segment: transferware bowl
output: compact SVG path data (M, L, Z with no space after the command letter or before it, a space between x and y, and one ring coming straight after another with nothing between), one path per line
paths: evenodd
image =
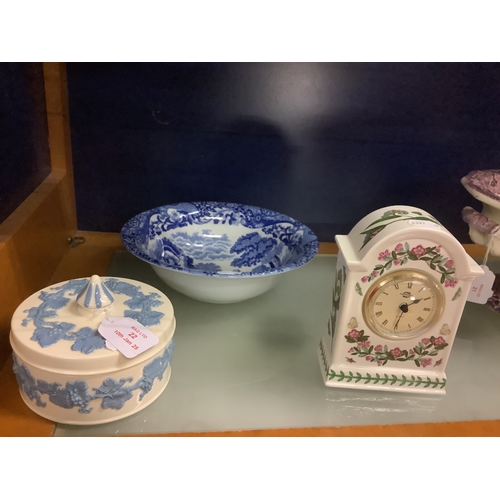
M238 204L217 202L195 202L169 205L151 209L132 218L123 226L121 234L125 247L135 256L149 263L162 280L176 290L197 300L216 303L227 303L243 301L264 293L272 288L281 274L297 269L311 260L318 252L318 238L309 228L288 216L262 208Z

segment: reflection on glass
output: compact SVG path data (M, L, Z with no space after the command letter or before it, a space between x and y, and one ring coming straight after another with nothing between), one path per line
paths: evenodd
M0 63L0 132L1 140L0 171L0 223L4 221L19 205L50 173L50 162L47 135L47 125L44 88L43 68L41 63Z

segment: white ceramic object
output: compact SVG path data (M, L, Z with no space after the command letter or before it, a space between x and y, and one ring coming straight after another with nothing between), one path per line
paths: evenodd
M102 278L94 277L72 280L47 287L26 299L16 310L12 318L10 340L13 349L14 369L22 398L28 407L41 416L58 423L81 425L99 424L120 419L138 412L158 398L168 384L171 371L170 364L174 346L175 319L172 304L164 294L149 285L124 278ZM119 317L133 318L152 332L160 340L157 344L132 358L125 357L120 351L107 348L105 339L97 331L104 318Z
M288 216L260 208L229 203L207 202L195 202L159 207L140 214L127 222L122 229L122 238L126 248L135 256L151 264L156 273L172 288L197 300L215 303L230 303L246 300L266 292L272 288L281 274L294 270L310 261L318 252L318 239L310 229Z
M430 214L418 208L406 206L392 206L374 211L357 223L348 235L338 235L336 239L339 249L331 312L326 333L322 337L318 354L324 382L328 386L358 389L437 394L444 394L447 380L445 370L472 281L484 274L483 270L466 252L457 239Z
M471 240L475 243L489 247L491 255L496 256L500 256L500 170L485 170L483 171L473 171L461 179L461 181L466 190L483 204L482 212L480 213L470 207L465 207L462 212L463 220L469 224L469 233Z

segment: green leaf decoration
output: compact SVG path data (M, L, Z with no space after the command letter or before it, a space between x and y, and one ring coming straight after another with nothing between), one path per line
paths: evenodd
M361 233L361 234L365 234L365 238L364 238L362 246L360 250L374 238L385 226L380 227L372 229L372 230Z
M409 220L416 220L429 221L438 224L437 220L415 213L417 216L409 214L403 211L399 211L390 215L384 216L367 226L366 230L361 232L360 234L365 236L363 243L360 250L377 235L389 225L400 220L404 221Z
M447 343L445 343L438 346L435 346L435 349L439 351L439 350L443 350L444 349L450 344Z
M323 362L323 366L326 374L328 375L328 365L326 357L325 349L324 347L323 340L321 340L320 343L320 347L321 357Z
M404 214L395 214L384 216L378 219L369 225L368 224L367 229L375 225L386 222L396 219L400 219L402 215L408 214L406 213ZM386 225L382 225L383 228ZM360 233L363 234L365 233Z
M452 301L454 301L458 299L461 296L462 290L460 286L457 291L454 295L452 299Z
M372 375L368 373L364 375L358 372L354 373L351 371L347 374L342 371L338 373L331 369L328 375L329 380L338 379L339 382L352 383L350 382L358 383L362 380L365 385L370 384L376 385L377 384L385 385L389 382L391 386L399 383L399 386L403 386L407 385L409 387L413 386L417 387L423 384L424 389L430 387L435 388L439 387L444 388L446 384L446 379L441 380L437 378L434 380L429 377L423 380L421 376L414 377L416 376L407 377L404 375L401 376L376 373Z

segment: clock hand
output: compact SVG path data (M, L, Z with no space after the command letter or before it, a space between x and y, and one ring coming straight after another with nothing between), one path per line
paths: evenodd
M403 311L401 311L401 313L397 319L397 320L394 326L394 329L396 329L401 318L403 314Z
M416 299L409 304L406 306L408 307L414 304L416 304L422 300L423 299Z
M408 305L405 303L404 303L400 305L399 308L401 311L401 312L395 324L394 329L396 329L401 318L404 313L408 312Z

